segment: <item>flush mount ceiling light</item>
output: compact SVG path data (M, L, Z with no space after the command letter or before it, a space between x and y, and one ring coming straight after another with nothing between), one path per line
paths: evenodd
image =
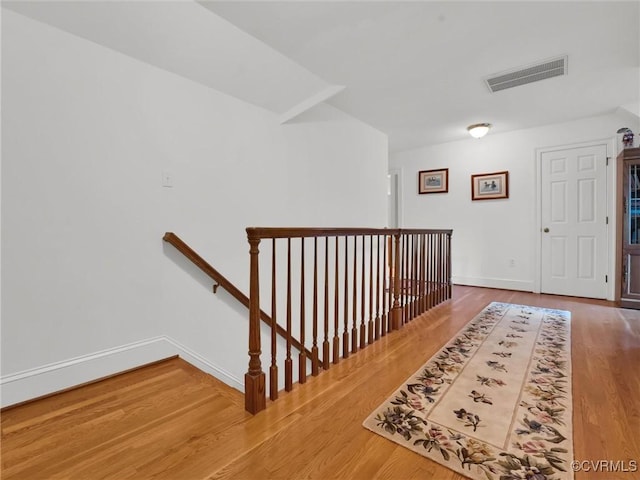
M467 129L470 135L475 138L481 138L486 135L491 127L491 124L487 123L480 123L478 124L470 125Z

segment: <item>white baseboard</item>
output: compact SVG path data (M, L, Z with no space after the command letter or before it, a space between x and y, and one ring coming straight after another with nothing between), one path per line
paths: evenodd
M531 292L534 292L534 283L531 281L525 281L505 279L487 278L468 277L452 276L452 283L458 285L463 285L483 287Z
M170 337L164 337L166 341L173 346L180 358L193 365L197 368L217 378L228 385L244 393L244 384L243 379L240 379L224 369L210 362L203 357Z
M244 388L243 382L225 370L213 364L201 356L167 336L161 336L54 363L1 377L0 382L0 407L5 407L53 393L115 374L150 363L177 355L201 370L212 375L231 386L243 392Z

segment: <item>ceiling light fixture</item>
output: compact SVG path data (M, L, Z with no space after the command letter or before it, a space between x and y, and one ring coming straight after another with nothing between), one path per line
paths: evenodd
M481 123L477 124L470 125L467 129L470 135L475 138L481 138L486 135L491 127L491 124L487 123Z

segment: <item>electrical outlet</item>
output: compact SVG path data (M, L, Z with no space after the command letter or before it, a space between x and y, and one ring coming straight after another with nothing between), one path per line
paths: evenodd
M515 267L515 259L509 259L509 267Z

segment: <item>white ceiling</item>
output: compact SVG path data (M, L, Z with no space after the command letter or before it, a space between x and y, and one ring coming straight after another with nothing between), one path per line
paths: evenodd
M108 1L50 2L2 2L6 7L275 112L285 120L324 101L388 134L392 151L465 138L467 124L490 121L494 126L492 132L503 132L612 112L621 107L637 112L640 99L640 1L505 2L359 1L202 1L196 4L193 0L125 2ZM568 75L493 93L485 86L485 76L561 55L568 55Z
M324 81L275 50L255 39L192 0L172 1L92 1L4 1L2 6L148 63L277 113L281 113L329 86Z

